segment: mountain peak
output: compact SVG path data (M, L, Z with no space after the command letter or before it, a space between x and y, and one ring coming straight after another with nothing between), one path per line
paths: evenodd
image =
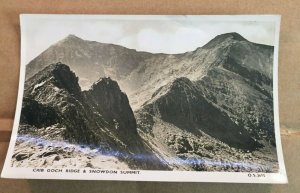
M170 89L174 91L175 90L182 90L184 88L192 88L193 86L193 84L190 79L189 79L185 77L181 77L176 79L171 83L170 88Z
M77 36L73 34L69 34L65 39L78 39L83 40Z
M100 79L93 84L91 89L93 90L106 87L113 88L117 88L115 89L120 90L118 83L110 78L111 77L101 77Z
M227 33L216 36L217 39L217 37L222 38L230 38L235 40L244 41L246 40L243 36L236 32L229 32L231 33Z
M180 77L176 79L175 79L172 84L175 85L175 84L179 84L186 83L184 84L189 84L192 82L186 77Z
M234 32L229 32L231 33L227 33L219 35L218 35L202 47L205 48L212 48L224 42L225 41L249 41L246 39L238 33Z
M70 70L70 67L67 65L62 63L62 62L59 62L51 64L44 69L46 70L47 68L47 71L61 70L59 69L64 70L66 70L64 69L69 70Z
M79 42L84 41L84 40L77 36L73 34L69 34L69 35L65 37L65 38L60 41L59 42L59 43L68 42Z
M73 73L68 65L62 63L62 62L59 62L51 64L45 68L44 69L42 72L47 73L47 72L52 74L55 75L59 72L60 73L71 74L75 76L75 74Z
M41 82L46 79L50 80L59 88L64 89L71 93L78 93L82 90L81 89L78 83L78 78L75 74L75 73L71 71L70 67L60 62L58 62L49 65L41 71L36 74L36 75L29 79L30 84L32 85L36 85L36 84Z
M101 78L96 82L92 85L91 89L85 92L85 94L89 101L93 101L90 104L97 109L100 113L110 124L114 126L117 132L124 134L124 140L129 140L125 138L133 134L137 134L136 125L136 121L133 112L131 108L126 94L121 91L119 87L117 82L113 80L109 77Z
M159 99L162 96L167 94L168 93L172 92L178 93L185 92L189 89L194 88L193 83L188 78L184 77L178 77L180 78L176 78L173 82L168 83L168 84L161 87L153 93L151 99L144 104L147 104Z

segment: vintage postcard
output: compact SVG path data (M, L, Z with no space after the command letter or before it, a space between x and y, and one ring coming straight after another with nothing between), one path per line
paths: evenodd
M197 16L103 15L66 15L24 14L20 16L21 34L21 65L18 100L13 131L2 175L7 178L59 179L160 181L271 183L287 183L281 144L278 111L278 51L280 16L273 15Z

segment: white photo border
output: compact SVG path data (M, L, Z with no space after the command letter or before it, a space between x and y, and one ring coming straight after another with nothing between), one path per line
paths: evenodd
M280 134L278 95L278 57L279 47L280 15L180 15L99 15L47 14L20 14L21 36L21 61L18 96L15 116L11 138L4 166L0 177L7 178L36 179L64 179L87 180L111 180L134 181L152 181L203 182L220 182L243 183L288 183L284 162ZM41 173L33 172L33 168L19 168L11 167L11 161L17 137L22 105L25 79L25 68L26 44L23 30L26 22L35 17L44 18L67 18L102 19L107 21L116 19L121 20L171 20L183 18L188 18L192 20L207 21L253 21L274 22L275 26L275 38L273 64L273 97L275 130L276 146L278 159L279 169L278 173L259 173L237 172L208 172L186 171L166 171L136 170L139 174L122 174L122 170L115 170L118 174L112 173L83 173L83 170L89 170L89 168L79 169L81 173L68 173L63 171L67 168L62 168L63 173L51 172L45 172Z

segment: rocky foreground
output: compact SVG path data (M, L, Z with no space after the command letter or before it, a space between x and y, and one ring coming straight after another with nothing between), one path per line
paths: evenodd
M92 148L87 146L70 144L65 142L55 141L51 141L39 138L36 138L28 136L20 136L17 141L12 161L12 167L39 167L44 168L48 167L59 168L83 168L106 169L129 169L129 167L126 163L119 160L114 156L106 154L100 152L101 150L97 148Z
M184 170L207 171L251 172L278 172L278 163L275 150L266 143L264 148L253 151L246 151L232 147L202 132L197 134L186 131L182 131L178 128L162 121L156 118L154 121L153 129L150 134L149 132L140 130L140 134L145 140L153 149L156 155L157 155L167 162L170 168L174 170Z
M208 136L204 136L198 139L192 137L187 134L180 137L170 134L166 140L172 146L171 150L166 147L159 141L164 139L159 139L156 141L150 138L148 143L153 147L157 147L154 150L163 162L167 163L172 170L222 171L233 172L277 172L277 161L272 159L270 152L266 152L263 156L260 152L245 153L237 149L228 147L230 146L217 142ZM145 155L128 154L127 152L108 152L100 147L84 145L76 145L61 141L53 141L26 135L18 137L14 153L12 159L12 167L36 167L45 168L49 167L56 168L82 168L105 169L115 169L119 170L132 169L139 169L129 164L123 158L125 153L127 157L135 157L139 159L145 159L145 161L150 158ZM196 152L192 150L196 148L186 145L190 143L199 144ZM187 147L192 148L186 153L184 153Z

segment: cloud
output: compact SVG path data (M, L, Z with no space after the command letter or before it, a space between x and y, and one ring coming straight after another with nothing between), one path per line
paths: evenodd
M132 20L120 17L120 19L99 19L96 17L37 17L30 17L22 27L22 33L26 47L26 53L24 57L25 62L27 63L50 46L70 34L76 35L84 39L96 41L104 43L111 43L142 51L157 53L181 53L194 50L202 46L217 35L224 33L233 32L239 33L247 39L254 42L264 44L273 45L275 37L275 25L271 22L239 21L227 21L227 22L215 20L209 21L193 19L192 20L187 17L183 17L177 20L171 19L166 19L162 20L156 19L143 19Z

